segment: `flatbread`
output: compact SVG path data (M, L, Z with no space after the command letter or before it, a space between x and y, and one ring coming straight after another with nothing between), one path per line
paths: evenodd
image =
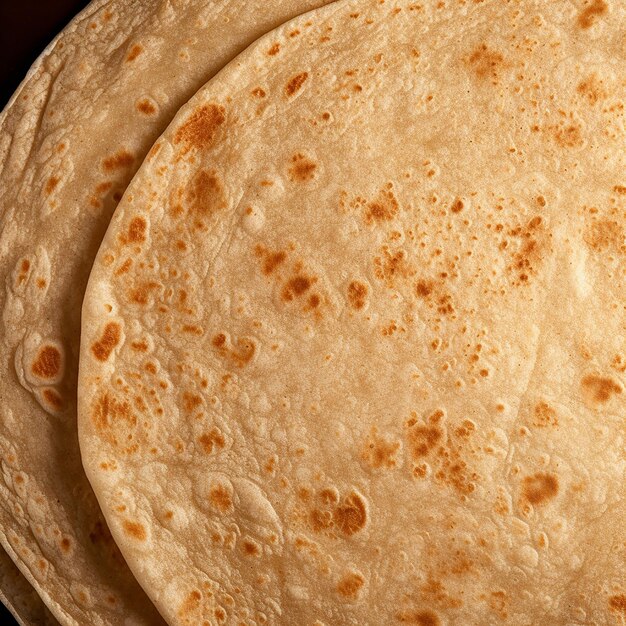
M64 30L37 61L0 118L0 249L2 288L0 450L4 479L0 487L0 542L17 560L17 564L62 624L137 624L162 623L158 615L130 574L112 540L82 469L77 441L75 403L81 301L90 266L113 209L145 154L180 106L227 61L259 35L288 18L325 3L321 0L247 2L245 12L240 2L199 0L98 1L94 2Z
M625 5L618 2L461 2L364 0L338 3L280 27L246 50L183 107L131 183L111 222L92 270L83 307L79 392L79 436L86 469L114 536L132 570L170 624L439 625L623 624L626 618L625 371L626 84Z
M0 549L0 600L16 619L20 626L57 626L58 622L52 615L27 580L20 572L5 551Z

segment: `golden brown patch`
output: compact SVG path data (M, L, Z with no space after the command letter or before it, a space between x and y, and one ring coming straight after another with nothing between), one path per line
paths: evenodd
M303 182L313 180L317 166L314 162L301 153L296 153L291 160L292 164L289 169L289 176L292 181Z
M434 286L432 281L421 279L416 282L415 287L415 291L417 296L423 299L427 298L432 294Z
M213 507L224 513L229 511L232 508L233 504L231 496L228 490L223 485L215 485L210 489L209 496L210 503Z
M147 223L143 217L136 216L131 220L126 237L124 238L123 243L140 243L145 241L146 237Z
M63 399L55 389L51 388L45 388L42 392L43 397L47 404L53 409L59 411L63 409L64 405Z
M544 260L548 245L549 234L544 224L542 216L535 216L524 226L517 226L507 233L517 241L517 246L513 254L513 263L507 269L515 274L515 285L524 285L529 283L531 277L537 275L540 267Z
M242 550L246 556L260 556L260 549L258 545L254 542L248 540L244 540L242 546Z
M305 81L308 79L308 72L303 72L297 75L296 75L290 79L286 85L285 92L288 97L293 95L300 90Z
M535 405L533 413L533 419L532 423L535 427L542 428L550 426L554 427L558 426L558 418L555 410L546 403L542 401Z
M377 279L384 281L389 288L393 288L397 279L402 278L409 278L415 274L415 270L408 264L406 252L402 249L393 251L387 246L383 246L382 251L382 256L374 257L374 273Z
M585 242L593 249L597 251L611 250L616 252L622 250L624 246L625 235L624 228L616 221L608 220L604 219L599 221L593 222L587 229L584 235Z
M255 97L259 98L263 98L266 96L266 92L261 87L257 87L251 91L251 94Z
M369 225L376 224L381 224L392 220L397 214L399 209L399 205L392 191L389 188L381 190L375 199L367 204L364 210L364 222Z
M586 399L594 403L603 404L609 401L613 395L622 394L622 386L613 379L593 374L584 376L581 382L583 393Z
M219 333L213 337L212 344L223 358L227 358L237 366L242 367L248 364L252 359L256 351L256 345L252 340L245 338L239 338L236 343L229 346L225 334Z
M591 106L597 104L600 100L604 100L608 95L606 90L603 86L602 81L598 78L596 74L592 74L578 84L577 88L577 92L586 98L588 102Z
M121 328L119 324L114 322L109 322L106 325L100 339L91 345L91 350L96 359L103 362L107 360L115 347L119 344L121 337Z
M530 476L525 477L522 482L522 494L524 499L531 504L536 505L542 505L556 496L559 490L559 484L556 475L540 472Z
M286 301L293 301L295 297L300 297L308 291L317 280L315 277L311 277L300 274L293 277L287 281L282 291L282 298Z
M104 171L111 172L117 170L130 168L134 162L134 158L132 154L125 149L121 149L115 154L102 160L102 167Z
M268 55L272 56L277 55L280 50L280 43L276 42L268 49L267 53Z
M97 401L92 412L91 417L92 421L97 432L113 445L117 446L119 442L114 433L118 431L122 434L129 430L134 430L137 424L137 418L127 401L119 401L105 392ZM126 451L132 451L130 448Z
M156 108L150 101L146 99L141 99L143 100L138 101L136 105L137 110L142 113L146 115L152 115L156 112Z
M333 513L333 520L337 528L345 535L350 536L360 531L365 527L367 520L367 515L364 501L359 494L353 492L345 497L342 503L336 507Z
M495 86L498 82L500 73L505 66L505 60L503 55L499 52L488 47L487 44L483 43L476 47L469 57L469 62L470 66L477 78L484 80L490 80Z
M213 144L218 131L220 127L225 121L225 107L211 103L197 108L188 119L177 131L174 138L174 143L177 144L183 142L189 146L201 149L207 149Z
M61 370L62 364L62 356L60 352L55 346L49 345L44 345L39 351L35 360L32 364L31 369L33 373L40 378L49 380L57 377Z
M63 552L68 553L72 547L72 543L70 539L66 537L64 537L60 542L60 546Z
M618 594L610 597L608 602L610 610L616 612L620 612L626 615L626 594Z
M440 426L433 424L412 424L410 419L408 423L407 441L410 451L414 459L417 460L430 454L443 439L443 431Z
M580 124L574 122L562 123L555 126L549 127L554 140L560 147L567 148L571 148L580 147L583 143L583 141Z
M451 212L457 214L461 212L464 208L464 203L462 199L458 198L456 198L452 204L450 208Z
M203 449L207 454L211 454L215 448L223 449L225 445L225 440L222 434L217 428L213 428L212 430L207 433L201 435L198 440L201 445Z
M581 29L588 29L596 22L597 18L607 13L608 9L608 4L603 0L587 0L583 9L578 16L577 22Z
M366 441L361 456L361 458L367 462L373 469L392 468L397 466L396 455L400 448L400 442L396 441L389 441L383 437L379 436L376 428L374 428Z
M626 186L622 185L616 185L613 187L613 191L621 195L626 195Z
M182 395L183 407L185 413L190 414L197 408L202 405L202 399L199 395L190 393L185 391Z
M147 538L147 532L144 526L138 522L136 522L129 520L125 520L123 523L123 527L126 534L140 541L145 541Z
M352 280L348 286L347 295L350 306L356 310L360 310L364 308L367 301L368 289L367 285L357 280Z
M144 306L148 303L152 291L158 289L159 284L150 280L149 282L142 283L129 291L129 298L131 302Z
M53 176L51 177L50 177L46 183L44 190L46 194L46 195L50 195L54 190L57 186L60 181L59 177Z
M414 624L418 626L440 626L441 622L438 616L433 612L429 610L403 610L405 611L400 611L395 614L395 619L401 623Z
M135 43L131 49L128 54L125 61L130 62L134 60L142 53L143 49L144 48L140 45Z
M350 572L342 577L338 583L336 589L339 595L349 600L356 600L361 589L365 583L365 579L360 573L354 572Z
M140 340L142 341L136 341L131 343L131 347L135 350L141 352L147 352L148 348L148 343L144 340Z
M223 185L215 171L200 170L192 179L186 195L186 199L188 203L190 211L200 216L208 217L223 209L227 206Z
M189 623L187 620L189 615L195 613L199 609L202 596L200 592L196 590L192 590L189 594L181 604L178 610L178 616L181 618L186 620L185 623Z
M490 609L495 613L496 613L501 620L506 620L508 617L508 598L506 592L502 591L495 591L490 593L487 599Z

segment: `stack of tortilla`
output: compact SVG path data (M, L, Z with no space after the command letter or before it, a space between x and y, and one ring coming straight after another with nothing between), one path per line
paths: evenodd
M129 2L95 1L44 51L0 118L0 255L3 274L0 541L11 561L0 561L0 596L24 624L60 624L281 625L626 625L626 5L615 0L443 0L233 1L173 0Z

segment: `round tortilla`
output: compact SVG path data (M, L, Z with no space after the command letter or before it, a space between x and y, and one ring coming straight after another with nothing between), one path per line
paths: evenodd
M624 441L626 163L624 5L617 2L461 2L364 0L338 3L278 28L246 50L184 106L152 150L118 206L92 270L83 307L79 394L79 433L84 465L116 540L132 570L170 624L222 623L323 625L623 624L626 614L625 446Z
M75 403L81 304L89 269L114 207L150 147L182 104L230 58L261 34L290 17L325 3L321 0L297 0L274 2L248 2L243 12L239 2L199 0L125 2L121 0L99 0L91 4L46 48L0 117L0 253L3 289L0 358L3 382L0 427L0 450L4 479L0 487L0 541L62 624L146 624L163 622L129 572L110 535L83 470L78 449Z

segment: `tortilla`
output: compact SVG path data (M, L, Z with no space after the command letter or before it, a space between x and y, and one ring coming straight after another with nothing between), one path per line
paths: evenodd
M117 543L138 580L170 624L449 624L622 624L626 616L626 499L624 494L626 169L624 7L623 3L375 1L337 3L280 27L248 48L184 106L146 159L118 206L92 269L84 301L79 382L79 435L84 465Z
M182 104L227 61L259 35L288 18L325 3L321 0L248 2L243 12L239 2L198 0L128 2L99 0L90 5L61 33L37 61L0 118L0 253L3 289L0 359L2 366L2 404L0 424L0 449L4 478L0 490L0 541L62 624L135 624L162 623L158 615L130 574L109 533L82 468L77 441L75 402L81 302L90 266L114 208L145 154Z
M20 572L4 550L0 550L0 600L12 614L21 626L54 626L59 625L27 580Z

